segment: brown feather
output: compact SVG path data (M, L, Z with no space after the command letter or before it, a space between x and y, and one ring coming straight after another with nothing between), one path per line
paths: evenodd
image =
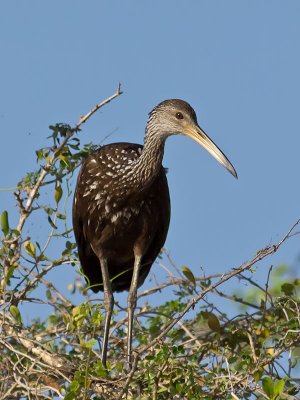
M83 272L94 292L103 291L102 277L99 260L93 249L101 247L108 262L108 268L113 291L129 290L134 262L134 246L139 246L143 256L138 285L142 285L166 240L170 218L170 203L168 186L165 172L162 166L156 178L147 187L124 196L118 182L121 168L126 172L126 167L130 167L139 157L143 148L141 145L125 143L116 143L102 147L85 160L79 173L73 205L73 222L75 238L78 245L78 253Z

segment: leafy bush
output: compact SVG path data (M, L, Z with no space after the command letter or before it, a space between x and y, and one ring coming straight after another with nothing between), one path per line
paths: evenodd
M4 210L1 215L2 245L0 253L1 261L1 300L0 311L2 326L0 337L1 399L127 399L236 399L241 398L282 399L295 398L299 390L297 369L300 326L299 297L299 280L289 276L283 280L283 272L289 273L287 267L270 268L267 282L260 286L253 281L252 276L255 272L252 267L275 252L293 233L298 220L280 242L259 251L251 261L220 275L196 277L186 265L179 270L165 253L163 259L168 265L169 274L164 282L140 293L134 329L134 359L132 371L128 371L126 363L126 315L123 308L117 303L111 329L107 371L102 365L99 351L104 313L103 303L90 297L80 273L69 285L69 298L57 288L57 283L50 278L53 272L69 264L79 270L78 259L71 229L67 222L67 203L71 196L70 179L83 158L94 148L90 145L81 146L78 134L83 123L97 110L121 94L119 87L117 92L83 117L75 127L59 124L51 126L50 146L36 150L38 169L29 173L18 183L15 193L19 218L16 228L10 225L10 215ZM225 282L234 279L248 282L248 291L228 295L223 289ZM43 318L25 321L23 314L34 302L43 308ZM152 296L168 290L167 302L150 307ZM34 228L41 219L49 223L49 231L46 237ZM217 305L219 297L231 303L231 316ZM72 295L79 292L84 301L79 305L72 302Z

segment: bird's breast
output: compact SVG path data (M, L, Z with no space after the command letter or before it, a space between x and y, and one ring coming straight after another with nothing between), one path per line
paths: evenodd
M131 206L124 207L121 209L115 212L112 211L109 216L111 223L115 224L116 225L120 222L124 225L125 225L130 222L130 220L138 216L143 206L143 202L140 202L138 206L137 205L130 207Z

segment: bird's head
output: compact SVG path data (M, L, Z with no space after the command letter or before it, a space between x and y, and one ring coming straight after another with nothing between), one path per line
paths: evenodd
M166 100L157 105L149 114L149 118L147 126L147 131L155 131L156 133L165 137L176 134L180 134L191 138L203 147L222 165L237 179L237 174L233 166L223 152L218 147L200 127L198 124L196 114L193 108L185 101L177 99L172 99L170 100Z

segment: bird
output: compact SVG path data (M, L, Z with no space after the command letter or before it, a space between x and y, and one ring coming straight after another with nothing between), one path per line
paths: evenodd
M114 292L128 291L127 308L128 323L127 334L127 350L126 355L129 369L132 365L132 331L134 315L137 299L137 290L144 282L153 264L164 245L166 239L170 221L170 199L166 171L162 165L165 142L169 136L179 134L189 137L205 149L237 179L237 172L229 160L198 124L196 113L188 102L178 99L169 99L161 102L150 112L145 130L144 145L124 142L107 144L90 153L83 162L77 180L73 202L72 218L75 238L82 271L90 289L96 293L102 290L104 298L105 317L101 353L102 364L106 367L110 324L114 303Z

